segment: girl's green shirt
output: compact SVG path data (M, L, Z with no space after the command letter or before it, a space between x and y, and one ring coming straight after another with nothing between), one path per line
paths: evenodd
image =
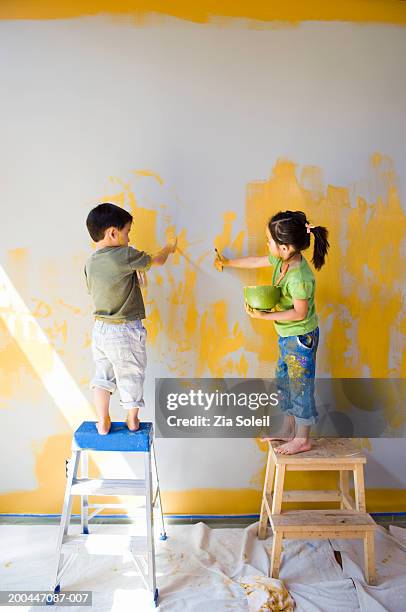
M316 283L314 275L307 261L302 254L302 259L299 265L289 269L279 284L281 291L281 297L279 302L274 310L283 311L294 308L293 299L308 299L308 312L305 319L298 321L274 321L275 327L278 334L282 337L306 334L314 330L318 325L318 318L315 309L315 287ZM281 272L283 260L270 254L269 259L270 264L274 266L272 283L274 286Z

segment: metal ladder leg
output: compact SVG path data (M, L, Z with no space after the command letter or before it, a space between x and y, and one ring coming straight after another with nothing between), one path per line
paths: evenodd
M80 497L81 531L82 534L89 534L88 523L88 495L83 495ZM88 478L88 456L87 451L81 451L81 478Z
M157 604L158 595L158 591L156 588L155 554L153 521L152 486L151 452L151 451L144 453L144 468L146 488L146 512L147 534L147 543L148 549L147 553L148 565L148 580L149 586L154 598L155 604Z
M159 505L160 517L161 525L160 540L166 540L167 538L162 507L159 478L157 466L156 455L154 444L152 440L151 446L151 450L153 458L154 466L154 471L156 480L157 492L157 496Z
M73 451L68 466L68 474L63 505L63 509L62 513L57 544L57 559L55 579L53 589L57 593L60 589L60 580L62 575L73 560L74 554L64 563L64 555L61 555L63 538L67 534L69 526L71 514L72 504L71 488L73 479L77 477L79 462L81 451Z

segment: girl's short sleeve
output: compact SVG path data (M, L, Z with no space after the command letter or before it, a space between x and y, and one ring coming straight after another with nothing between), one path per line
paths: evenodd
M296 281L298 280L288 283L288 290L290 294L293 299L309 299L313 295L314 289L314 283L311 281Z
M151 266L151 256L144 251L140 251L132 247L128 247L128 263L132 271L140 270L141 271L147 271Z
M280 258L277 258L279 257L273 255L270 253L268 257L268 259L271 265L276 265L278 262Z

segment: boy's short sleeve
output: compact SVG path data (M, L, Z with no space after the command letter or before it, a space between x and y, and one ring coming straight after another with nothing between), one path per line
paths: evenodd
M86 267L84 267L84 273L86 282L87 292L90 296L90 292L88 280L86 269Z
M132 247L128 247L128 263L132 271L138 270L143 271L147 271L151 266L152 257L144 251L140 251Z
M308 299L312 296L314 289L314 283L310 281L295 281L288 283L288 290L293 300L294 299Z
M268 259L271 265L276 265L278 263L279 259L278 257L273 255L270 253L268 257Z

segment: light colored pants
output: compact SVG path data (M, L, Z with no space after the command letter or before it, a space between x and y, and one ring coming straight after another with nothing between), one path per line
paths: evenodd
M92 352L96 368L95 374L90 384L90 388L100 387L112 393L117 389L119 393L121 406L125 409L138 408L144 408L143 389L147 361L146 350L146 338L147 332L140 319L120 324L110 324L100 320L95 320L92 335Z

